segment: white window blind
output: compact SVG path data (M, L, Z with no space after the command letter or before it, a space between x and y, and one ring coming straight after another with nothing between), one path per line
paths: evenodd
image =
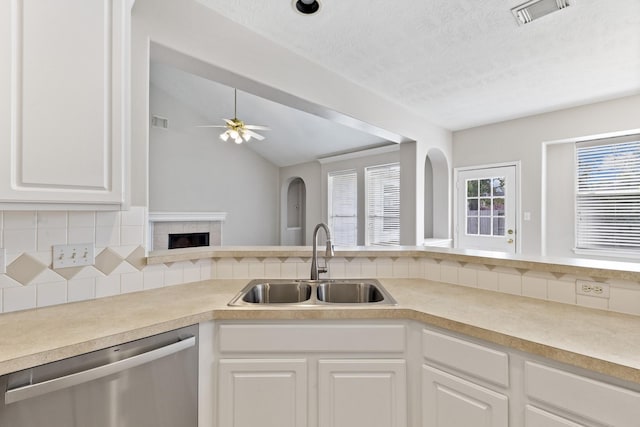
M576 203L576 249L607 251L612 253L621 252L640 252L640 136L576 143L577 184Z
M337 246L357 246L357 172L353 170L330 172L328 175L328 206L329 226L332 232L333 244Z
M400 167L398 163L365 168L366 208L366 245L399 245L400 237Z

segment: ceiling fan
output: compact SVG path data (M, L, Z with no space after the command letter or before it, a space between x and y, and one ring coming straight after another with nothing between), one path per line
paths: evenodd
M244 141L247 142L252 138L259 140L264 140L265 137L253 131L256 130L271 130L268 127L260 125L247 125L241 120L237 118L237 89L234 88L234 119L223 119L226 123L226 125L203 125L197 127L212 127L227 128L224 132L220 134L220 138L224 141L227 141L230 137L235 143L240 144Z

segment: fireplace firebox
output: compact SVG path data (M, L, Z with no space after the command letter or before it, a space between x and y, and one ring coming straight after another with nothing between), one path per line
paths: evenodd
M210 232L200 232L198 233L184 233L168 234L168 249L186 248L191 247L209 246L209 240Z

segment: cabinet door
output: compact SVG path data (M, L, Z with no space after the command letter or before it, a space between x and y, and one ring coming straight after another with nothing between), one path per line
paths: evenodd
M218 427L307 427L307 362L303 359L224 359L219 362L218 417Z
M508 398L504 395L427 365L423 365L422 384L422 427L508 427Z
M319 427L407 427L407 399L406 362L402 360L319 360L318 393Z
M80 203L93 204L121 204L123 197L124 146L128 144L129 130L128 84L130 15L133 0L59 0L53 1L16 0L0 2L0 202Z

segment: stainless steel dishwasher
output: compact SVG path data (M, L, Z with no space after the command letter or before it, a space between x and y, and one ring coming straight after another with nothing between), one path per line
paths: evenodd
M0 427L197 427L198 326L195 325L25 370L0 377L0 389L3 393L0 405Z

